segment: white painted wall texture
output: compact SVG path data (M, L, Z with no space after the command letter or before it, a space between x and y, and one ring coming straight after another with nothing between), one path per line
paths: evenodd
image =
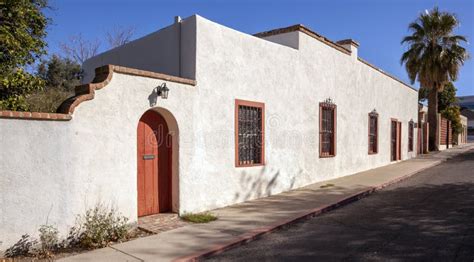
M137 203L136 128L141 115L150 108L162 113L175 131L174 140L175 149L173 163L173 209L181 213L204 211L296 188L316 182L342 176L385 165L390 164L390 118L396 118L402 122L402 159L413 157L416 151L408 153L408 121L417 119L417 92L351 57L301 32L294 32L272 38L272 42L242 33L194 15L182 22L190 24L181 33L187 41L181 43L181 75L194 75L198 86L193 86L139 76L115 73L107 86L97 91L94 99L81 104L76 108L72 121L64 122L0 119L0 251L14 243L24 233L34 234L40 225L47 223L55 225L65 234L74 221L76 215L100 201L114 205L133 222L137 220ZM234 140L234 99L240 99L265 103L265 147L266 165L261 167L236 168ZM337 106L337 155L332 158L319 158L319 103L330 97ZM374 109L379 113L379 154L368 155L368 113ZM167 100L158 98L155 106L149 101L153 88L165 81L171 90ZM104 54L98 63L96 58L90 64L96 66L119 62L119 65L130 66L125 60L114 60ZM154 62L143 60L146 65Z
M89 83L94 77L94 69L106 64L111 64L124 66L144 70L153 71L175 76L180 76L195 79L195 73L194 71L195 67L195 19L192 17L179 23L173 24L160 30L100 54L85 61L84 66L84 83Z
M363 63L303 33L287 33L279 39L273 35L270 42L230 29L198 17L197 30L197 65L196 74L199 91L203 98L197 99L199 116L195 134L194 147L201 150L192 163L192 171L189 178L181 180L181 189L194 197L181 199L180 205L183 210L201 211L280 192L312 183L358 172L390 163L390 119L395 118L402 122L402 160L414 156L415 152L408 153L408 121L417 119L417 92L377 71ZM266 165L262 167L234 168L234 99L241 99L265 103L266 117ZM337 105L337 156L333 158L319 158L319 103L330 97ZM379 114L379 154L368 155L368 115L374 108ZM292 47L283 46L272 42L286 43ZM293 40L284 37L299 37ZM297 42L299 50L293 48Z

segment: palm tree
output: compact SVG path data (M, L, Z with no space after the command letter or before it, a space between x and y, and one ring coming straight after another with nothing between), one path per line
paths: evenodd
M438 151L438 92L441 92L446 84L457 79L460 68L468 57L468 53L465 48L460 45L461 41L467 43L466 37L453 34L454 29L459 26L459 22L454 14L439 11L436 6L433 10L423 13L413 22L408 26L411 34L403 38L401 44L408 44L408 50L402 55L401 62L405 67L412 84L418 79L421 88L428 90L428 111L429 133L429 140L430 150Z

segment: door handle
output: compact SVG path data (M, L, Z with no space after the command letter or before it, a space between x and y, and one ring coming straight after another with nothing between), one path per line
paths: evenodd
M155 158L155 155L151 154L147 155L143 155L143 160L151 160Z

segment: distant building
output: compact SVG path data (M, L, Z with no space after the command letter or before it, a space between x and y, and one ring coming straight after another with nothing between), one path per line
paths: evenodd
M462 108L466 108L472 110L474 110L474 95L472 96L463 96L457 97L458 103L458 105Z
M467 117L467 122L468 128L467 126L468 141L473 143L474 139L474 96L460 96L462 97L457 97L458 101L458 104L461 108L461 114L466 117Z

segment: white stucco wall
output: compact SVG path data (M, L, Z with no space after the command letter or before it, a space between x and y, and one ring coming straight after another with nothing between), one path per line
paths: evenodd
M0 225L0 250L4 250L25 233L34 234L40 225L47 223L55 225L65 234L77 215L100 200L115 206L132 221L136 221L137 205L136 128L141 115L151 107L165 113L165 119L176 121L179 134L174 137L175 147L173 169L173 209L180 212L198 212L228 205L385 165L390 164L390 118L396 118L402 122L402 159L411 158L417 150L408 154L408 121L417 119L418 105L416 92L357 60L302 33L290 33L296 40L273 37L274 42L285 41L290 47L245 34L217 24L198 16L194 16L183 21L192 25L181 29L184 37L190 41L182 42L182 71L194 74L198 86L166 82L170 90L168 99L156 99L157 105L150 104L149 97L155 87L166 81L144 77L115 73L107 86L97 91L94 99L81 104L76 109L71 121L64 122L0 119ZM265 103L265 145L266 165L261 167L236 168L234 160L234 99L241 99ZM337 155L332 158L319 158L319 103L329 97L337 104ZM368 113L375 108L379 114L379 154L367 155ZM103 55L97 65L115 63L113 56ZM143 60L144 64L134 66L142 69L155 62ZM132 66L132 62L120 59L121 65ZM139 51L148 55L147 50Z
M193 16L179 23L175 23L160 30L95 56L85 61L83 65L84 75L83 83L90 83L94 77L94 69L107 64L111 64L151 71L194 79L195 75L194 69L195 67L195 20Z
M468 120L466 116L460 115L460 119L461 121L462 129L461 133L457 134L458 135L453 138L455 138L454 141L455 141L457 145L465 144L467 141L467 134L466 132L467 128Z
M196 118L193 146L200 154L194 154L187 177L181 180L181 189L191 196L180 200L181 210L197 212L280 192L319 181L351 174L390 163L390 118L396 118L402 122L402 159L413 157L416 152L408 153L408 122L412 119L416 122L418 106L417 92L379 72L357 60L302 33L298 33L294 41L285 37L272 37L271 42L245 34L198 17L197 22L197 62L196 77L201 98L197 99L195 107L200 116ZM266 117L266 165L262 167L235 168L234 159L234 99L241 99L265 103ZM338 106L337 141L337 156L333 158L319 158L318 104L330 96ZM368 113L375 108L379 114L379 154L367 155ZM279 42L289 46L299 43L299 50L272 42Z
M183 130L191 130L194 116L192 113L196 87L170 82L166 82L172 93L168 100L158 99L156 106L150 106L149 97L154 87L166 81L114 73L111 83L97 92L94 100L83 103L77 108L71 121L65 122L0 119L0 171L0 226L0 251L17 241L23 233L35 235L40 225L48 223L57 226L64 235L73 223L77 214L83 214L86 209L94 206L98 201L117 207L122 214L130 218L130 222L136 222L137 206L137 156L136 150L137 140L136 129L141 115L150 108L162 108L171 111L177 122L182 123ZM173 192L179 193L177 177L179 170L173 170ZM187 165L185 158L179 160L183 167ZM173 201L173 209L177 211L178 203ZM182 97L186 97L187 103L182 102ZM188 139L185 131L183 139ZM179 198L175 195L174 200Z

